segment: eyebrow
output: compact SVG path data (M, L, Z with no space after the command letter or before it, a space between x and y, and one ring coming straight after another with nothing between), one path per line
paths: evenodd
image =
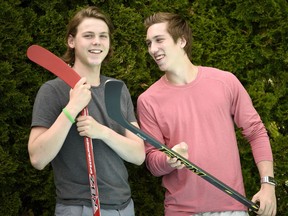
M149 40L151 39L146 39L145 41L146 43L151 42L151 40L161 38L159 37L164 37L164 35L157 35L151 38L153 39Z
M95 34L95 32L91 31L86 31L81 34L88 34L86 33L91 34ZM103 31L105 32L101 32L98 34L105 34L109 35L109 32Z

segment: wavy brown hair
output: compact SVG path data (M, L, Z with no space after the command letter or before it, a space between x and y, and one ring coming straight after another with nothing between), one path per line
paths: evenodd
M65 38L67 50L66 51L62 58L65 62L71 66L73 66L75 61L75 55L74 48L70 48L68 44L68 39L71 34L74 38L75 37L77 33L78 27L85 18L92 18L99 19L103 21L107 24L109 30L110 46L109 51L107 56L105 57L104 62L108 60L112 55L113 52L111 44L112 44L112 34L114 30L114 27L109 17L102 12L99 8L94 6L90 6L82 9L76 13L74 17L72 18L67 26L67 29Z

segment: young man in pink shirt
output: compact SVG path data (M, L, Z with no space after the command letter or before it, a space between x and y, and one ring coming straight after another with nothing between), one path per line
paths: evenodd
M190 160L197 165L240 193L245 195L239 154L234 125L242 129L243 136L250 142L255 162L258 168L262 181L260 190L253 196L252 201L260 203L258 215L272 216L276 215L276 206L275 185L271 182L265 180L274 178L272 152L266 129L253 105L249 95L239 81L232 73L209 67L196 66L190 61L191 45L191 30L187 22L178 15L169 13L157 13L145 19L145 26L147 31L146 40L148 51L159 67L165 74L149 88L138 98L137 107L141 129L154 137L158 140ZM218 215L248 215L246 207L189 170L183 169L183 165L174 158L170 158L150 145L146 142L146 165L154 176L162 176L162 184L166 188L165 199L165 216Z

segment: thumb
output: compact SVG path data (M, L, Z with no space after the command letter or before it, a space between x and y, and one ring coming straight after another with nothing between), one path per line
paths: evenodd
M181 142L180 144L179 142L179 146L184 150L187 151L188 150L188 146L187 143L183 142Z
M74 88L82 85L85 83L86 83L87 80L86 77L82 77L76 84L74 87Z
M186 158L188 158L188 145L184 142L182 142L178 144L171 149L174 150L181 155Z
M188 150L188 146L185 142L181 142L181 144L180 142L178 146L179 148L179 153L186 154Z

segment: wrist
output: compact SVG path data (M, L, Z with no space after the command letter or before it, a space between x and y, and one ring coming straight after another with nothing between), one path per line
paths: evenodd
M111 132L115 132L113 130L108 127L107 127L103 125L101 125L101 130L99 127L98 130L99 130L98 137L96 138L103 140L103 141L107 141L110 140L113 135Z
M75 119L71 114L66 108L65 106L62 111L69 121L73 124L75 123Z
M72 117L73 116L76 120L77 115L83 110L78 109L77 106L76 106L73 104L69 102L65 107L67 111L68 110Z
M261 185L266 184L271 185L275 187L277 184L275 179L273 178L275 177L269 176L262 176L260 181Z

